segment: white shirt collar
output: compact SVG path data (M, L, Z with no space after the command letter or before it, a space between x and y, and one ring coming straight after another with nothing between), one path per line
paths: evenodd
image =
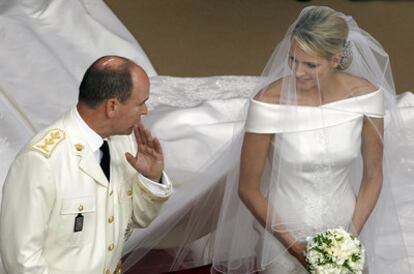
M99 149L103 143L103 141L102 137L89 127L85 121L83 120L75 106L72 111L73 111L77 125L78 125L87 143L94 153L99 150Z

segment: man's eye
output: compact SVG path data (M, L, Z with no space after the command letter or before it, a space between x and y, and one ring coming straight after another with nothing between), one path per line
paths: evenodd
M318 65L317 64L309 63L306 65L310 68L316 68Z

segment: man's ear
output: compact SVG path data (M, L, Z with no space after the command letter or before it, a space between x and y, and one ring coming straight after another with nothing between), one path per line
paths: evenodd
M108 98L110 99L106 99L105 104L105 114L108 116L106 117L112 118L115 116L118 109L119 102L118 101L116 98Z

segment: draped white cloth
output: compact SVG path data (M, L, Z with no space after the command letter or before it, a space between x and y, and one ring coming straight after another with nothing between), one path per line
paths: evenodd
M146 126L161 140L166 158L166 168L174 183L176 191L164 207L160 215L148 229L135 230L125 246L125 254L131 251L138 245L162 248L179 246L182 233L188 233L186 225L180 227L194 208L199 215L203 208L201 197L215 187L224 174L217 174L200 181L191 181L192 175L214 159L214 155L223 149L233 135L234 123L241 123L240 111L247 99L256 91L257 77L226 76L199 78L183 78L158 76L141 47L105 4L99 0L42 0L7 0L0 3L0 110L0 187L2 187L9 165L22 146L40 129L57 119L76 102L80 80L87 67L100 56L111 54L124 56L133 60L144 68L151 77L150 113L145 119ZM414 224L413 220L414 186L408 182L403 182L397 190L398 203L402 226L406 231L406 240L414 267ZM414 95L407 92L400 96L401 113L408 128L409 135L414 145ZM401 170L414 168L412 157L402 159ZM194 240L210 232L200 227L194 227ZM207 263L211 257L205 254L195 264ZM0 273L4 272L0 263Z

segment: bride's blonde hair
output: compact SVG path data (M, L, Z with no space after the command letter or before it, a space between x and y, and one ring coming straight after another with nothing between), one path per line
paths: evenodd
M308 54L316 57L330 59L337 53L341 53L342 58L337 68L339 70L344 70L348 68L352 61L352 56L350 52L350 46L347 42L347 38L349 30L347 23L343 15L327 7L309 7L302 13L293 30L293 36L300 48Z

